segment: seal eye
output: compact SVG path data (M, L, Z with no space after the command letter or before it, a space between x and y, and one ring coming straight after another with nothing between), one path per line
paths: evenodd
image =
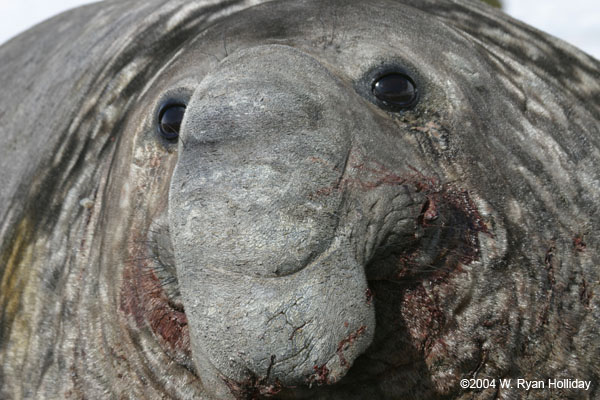
M178 138L181 124L187 106L180 104L168 104L162 108L159 114L159 126L161 135L165 140L173 141Z
M413 105L417 97L417 92L416 87L412 79L405 75L400 73L390 73L377 78L372 86L372 92L374 96L388 106L403 108L407 108Z

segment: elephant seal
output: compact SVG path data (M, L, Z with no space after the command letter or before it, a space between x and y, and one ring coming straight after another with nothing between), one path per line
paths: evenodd
M598 242L600 221L599 61L476 1L390 0L348 1L149 1L105 1L69 11L30 30L1 47L0 176L0 398L263 398L382 399L597 398L600 367ZM549 384L551 379L592 383L587 389ZM547 384L537 390L525 390L516 379Z

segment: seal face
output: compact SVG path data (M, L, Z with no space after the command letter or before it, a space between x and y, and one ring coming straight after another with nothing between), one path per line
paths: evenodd
M0 48L2 93L0 164L6 174L0 175L0 398L124 397L129 398L325 398L330 399L487 398L497 394L491 387L478 391L461 388L461 379L571 377L595 383L598 379L598 249L600 156L598 61L477 2L390 0L329 2L291 1L160 1L106 2L81 8L46 22ZM501 392L510 397L522 396L516 386ZM568 397L573 394L563 389L552 395Z

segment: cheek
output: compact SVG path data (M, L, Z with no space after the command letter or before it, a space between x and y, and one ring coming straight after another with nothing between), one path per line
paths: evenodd
M190 342L187 318L181 305L171 299L171 295L165 290L165 278L161 277L159 272L163 267L157 264L157 259L147 244L150 239L145 235L141 235L133 239L128 247L128 260L125 264L123 272L120 294L120 308L127 321L135 331L149 331L169 355L182 364L186 365L193 369L191 358Z

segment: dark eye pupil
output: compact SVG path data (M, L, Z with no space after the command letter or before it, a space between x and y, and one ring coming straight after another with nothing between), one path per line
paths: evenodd
M381 101L388 105L400 107L407 107L411 106L416 98L416 89L412 80L405 75L398 73L393 73L383 76L374 82L372 90L374 95Z
M161 135L168 140L174 140L178 138L181 124L186 108L184 105L178 104L174 104L164 107L161 111L159 117L159 123Z

